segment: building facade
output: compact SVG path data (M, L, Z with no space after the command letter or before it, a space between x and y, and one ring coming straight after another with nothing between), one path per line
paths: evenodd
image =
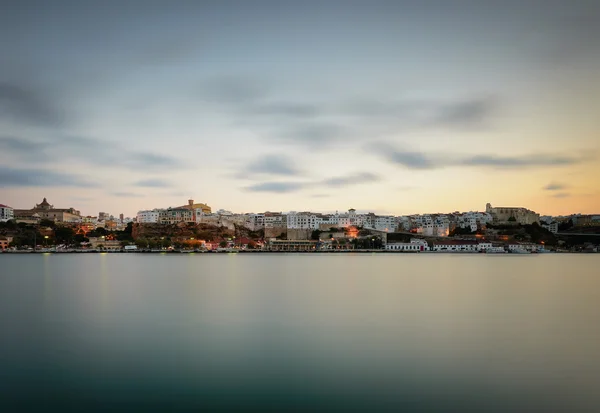
M415 252L428 251L429 249L428 243L424 240L420 239L412 239L407 243L398 242L388 243L385 246L385 250L396 251Z
M43 197L43 201L39 204L36 204L35 207L29 210L14 210L14 214L15 218L22 217L24 218L36 216L42 219L48 219L56 222L77 223L81 222L80 212L72 208L54 208L54 206L48 203L47 199Z
M158 223L159 221L160 210L158 209L154 209L152 210L148 210L138 211L137 216L136 214L136 219L138 223Z
M494 224L504 224L517 223L523 225L527 225L540 222L540 215L528 209L520 207L493 207L489 202L486 206L486 213L488 213L492 216Z
M167 208L169 209L159 210L159 224L174 224L184 222L194 222L194 211L190 209L180 208Z
M0 204L0 222L5 222L14 218L14 209L6 205L2 204Z

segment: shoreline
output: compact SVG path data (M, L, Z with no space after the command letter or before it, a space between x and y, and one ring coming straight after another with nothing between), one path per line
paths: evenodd
M533 255L556 254L595 254L592 252L550 251L534 253L512 253L508 252L502 253L486 253L474 251L401 251L376 249L378 250L332 250L310 251L274 251L252 250L220 251L192 250L173 251L157 250L121 251L78 250L56 251L41 250L33 251L1 251L0 255L5 254L13 254L17 255L28 254L151 254L170 255L201 254L283 254L287 253L302 254L347 254L352 253L361 254L372 253L383 254L423 254L430 255L443 254L494 255Z

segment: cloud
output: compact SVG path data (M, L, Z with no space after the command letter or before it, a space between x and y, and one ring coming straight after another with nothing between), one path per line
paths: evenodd
M403 166L410 169L432 169L436 167L433 161L428 158L425 154L417 152L405 151L391 151L386 154L389 161L395 164Z
M301 145L309 145L314 149L325 148L333 143L344 144L351 144L372 139L378 135L402 131L432 128L478 129L486 127L500 105L498 99L492 95L477 95L464 97L453 100L432 98L426 100L359 97L355 98L339 97L334 100L280 99L275 88L267 81L241 76L231 76L218 79L201 90L201 99L217 106L219 110L228 114L236 125L242 125L264 139L273 142Z
M262 82L257 79L244 76L222 76L210 79L203 84L200 89L200 98L210 102L229 105L235 107L241 107L249 103L253 103L268 96L269 88L267 82Z
M450 104L442 105L435 109L436 114L434 115L432 120L434 124L438 124L442 126L472 127L476 126L483 127L493 113L496 108L496 101L490 97L476 97L471 99L463 101L458 101Z
M380 181L381 180L380 176L367 172L350 175L342 177L337 177L324 180L323 183L324 185L332 187L337 187L355 185Z
M586 156L581 157L545 154L522 155L516 156L503 156L483 154L477 155L441 154L401 150L385 144L370 145L368 150L386 159L393 164L415 170L429 170L450 167L471 167L501 169L521 169L576 165L593 159L592 157Z
M99 186L95 183L87 181L75 175L57 172L41 169L20 169L0 166L0 187L95 187Z
M543 189L547 191L558 191L566 189L567 187L566 185L558 183L551 183L546 186Z
M465 158L460 162L464 165L469 166L478 166L504 168L525 168L532 167L555 166L561 166L572 165L580 163L583 159L579 158L551 155L540 154L536 155L512 156L514 157L490 155L479 155Z
M145 152L137 153L131 152L127 154L127 158L123 158L124 163L136 167L144 167L148 168L157 167L176 167L181 165L181 161L169 156L164 155Z
M293 159L284 155L265 155L256 160L251 162L241 169L235 176L239 178L246 178L258 175L291 176L296 176L301 175L300 170L295 167Z
M130 192L112 192L111 195L116 197L133 198L140 198L144 197L144 195Z
M555 197L553 198L565 198L570 197L570 195L569 193L559 192L561 193L557 193L551 196Z
M146 170L165 168L182 168L187 166L175 157L147 152L140 152L123 148L118 143L80 137L60 135L53 136L35 140L10 136L0 136L0 147L3 153L14 157L19 160L37 163L71 162L92 164L98 166L124 167L137 170L141 169Z
M171 184L161 179L157 179L155 178L153 179L146 179L135 182L134 185L139 187L160 188L170 187L172 185Z
M45 102L43 98L32 91L17 85L6 83L0 83L0 117L29 125L57 125L63 122L62 116L54 109L57 106L52 106Z
M339 177L336 177L314 182L264 182L249 186L243 189L252 192L260 192L285 193L296 192L309 187L341 187L380 181L381 178L374 174L367 172ZM314 198L319 198L328 197L328 194L316 194L310 196Z
M260 192L283 193L289 193L298 191L306 187L306 183L294 182L265 182L246 187L245 190L252 192Z

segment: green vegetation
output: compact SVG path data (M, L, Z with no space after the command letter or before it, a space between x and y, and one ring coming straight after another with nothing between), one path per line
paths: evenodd
M373 237L355 238L351 240L351 244L353 245L354 249L379 249L383 248L383 241L378 235Z

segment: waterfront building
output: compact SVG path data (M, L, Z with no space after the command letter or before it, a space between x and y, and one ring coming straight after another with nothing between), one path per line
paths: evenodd
M13 208L3 204L0 204L0 222L5 222L14 218L14 210Z
M403 242L388 242L385 246L385 250L398 251L406 251L413 252L428 251L429 247L427 241L420 239L411 239L409 243Z
M512 223L526 225L540 222L540 215L528 209L520 207L493 207L489 202L486 206L486 212L492 216L494 224L510 224Z
M540 248L539 247L538 245L533 243L519 242L513 242L508 245L508 251L513 252L521 252L525 251L529 252L536 251Z
M463 240L445 240L443 241L434 241L432 250L438 252L476 252L480 250L479 244L477 241Z
M159 221L160 209L155 209L151 210L147 210L139 211L138 212L136 216L136 219L138 223L158 223Z
M0 236L0 250L2 251L6 250L12 241L13 239L13 237L4 236Z
M279 240L273 239L268 242L266 249L270 251L314 251L317 247L318 241L308 240Z
M184 222L195 222L194 211L190 209L182 208L166 208L168 209L159 210L159 224L174 224Z
M43 197L43 201L39 204L36 204L34 208L27 210L14 210L15 219L21 217L25 219L33 218L35 214L40 219L48 219L56 222L75 223L81 222L80 212L72 208L54 208L54 206L48 203L47 199Z

